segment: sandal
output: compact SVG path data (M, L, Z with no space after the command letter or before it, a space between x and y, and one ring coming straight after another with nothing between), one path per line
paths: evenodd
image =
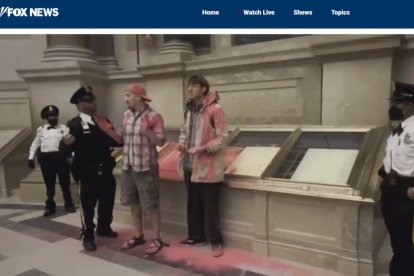
M166 243L160 239L153 239L150 245L147 249L144 257L145 257L159 253L164 246L167 247L171 246L167 243ZM153 250L155 251L152 251Z
M135 235L128 240L122 245L122 249L125 250L131 249L135 247L136 246L144 244L146 242L143 235L136 237Z

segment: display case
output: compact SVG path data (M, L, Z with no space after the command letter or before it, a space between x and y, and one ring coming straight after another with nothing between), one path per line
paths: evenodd
M232 126L224 151L225 165L225 179L220 195L221 224L227 246L244 249L261 255L279 257L326 268L348 275L374 275L375 256L386 232L381 217L378 206L378 181L377 170L381 166L388 129L384 127L353 127L297 126ZM159 149L161 207L163 215L163 230L172 234L186 235L186 189L177 173L179 154L177 146L179 129L172 129L168 132L166 145Z
M329 132L313 130L302 132L278 170L269 172L269 177L276 178L289 179L295 181L317 183L346 185L351 171L354 165L366 132Z
M378 206L379 186L377 172L383 159L384 147L388 131L386 127L370 127L340 128L317 126L280 127L276 126L247 126L239 128L240 132L229 145L243 148L243 150L229 167L226 173L224 200L224 221L233 220L235 210L248 216L237 216L238 223L244 224L245 231L239 230L233 237L239 238L244 235L251 235L254 239L250 246L252 251L261 254L280 257L317 265L351 275L374 275L375 256L386 232L381 217ZM229 223L228 229L235 227L235 223Z
M242 127L232 127L227 143L227 147L224 149L226 184L233 187L254 188L261 189L264 185L270 188L272 182L274 187L286 185L288 183L302 185L301 189L311 192L311 185L317 185L336 186L344 188L343 192L348 195L360 195L364 197L375 196L374 194L367 194L370 190L366 183L357 183L362 171L361 162L377 152L371 152L369 140L373 140L379 130L374 128L326 128L318 126L299 127L291 126L282 127L268 126L246 126ZM159 152L160 175L161 179L177 181L182 181L177 173L179 155L178 148L179 129L170 129L166 131L167 143L162 147L158 148ZM248 187L242 183L247 183Z
M291 190L298 187L305 192L318 191L317 196L322 190L321 186L325 186L327 193L334 185L343 196L360 196L364 198L374 198L378 190L370 185L368 180L374 164L373 160L377 157L379 144L384 140L384 128L361 127L357 128L337 128L314 126L292 128L284 127L241 127L238 135L228 145L243 149L226 171L226 183L233 187L238 187L260 189L282 189ZM251 178L261 179L255 181Z
M229 163L225 173L228 176L235 176L259 178L263 177L266 170L275 159L283 144L285 142L295 129L294 128L280 129L276 131L273 131L269 129L261 129L238 128L238 132L228 144L228 148L231 148L231 157L225 152L226 159Z

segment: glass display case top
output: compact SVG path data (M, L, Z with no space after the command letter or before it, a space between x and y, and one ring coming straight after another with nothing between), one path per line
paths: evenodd
M250 146L259 147L280 147L285 141L291 133L291 131L261 131L257 130L251 131L244 131L242 130L235 138L230 144L231 146L238 147L246 147Z
M249 176L252 177L260 177L264 172L279 151L281 147L246 147L242 149L238 155L225 171L227 175Z
M228 161L230 161L225 171L226 175L256 177L261 177L266 169L275 157L279 151L281 146L286 140L292 132L287 130L278 131L267 129L259 130L261 129L242 129L234 139L230 143L230 148L232 148L231 155L228 151L225 151L225 155Z
M330 184L346 184L363 142L366 132L332 132L310 131L308 132L303 132L292 148L278 171L275 172L270 176L276 178L289 179L302 182L306 182Z

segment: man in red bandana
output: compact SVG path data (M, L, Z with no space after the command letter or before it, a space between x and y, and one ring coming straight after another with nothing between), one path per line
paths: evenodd
M160 237L161 215L159 205L159 187L157 182L159 173L158 160L158 153L155 146L161 146L165 143L164 128L164 122L161 114L156 111L148 105L151 100L148 96L144 87L139 84L131 84L126 88L125 95L125 99L128 109L123 115L121 128L118 132L119 138L118 142L124 144L123 155L123 175L121 197L121 203L125 205L130 205L131 212L135 227L135 235L125 242L122 247L124 249L129 249L141 244L145 243L142 220L142 209L144 208L150 215L152 220L153 232L152 240L146 252L147 255L152 255L158 253L164 246L168 246Z

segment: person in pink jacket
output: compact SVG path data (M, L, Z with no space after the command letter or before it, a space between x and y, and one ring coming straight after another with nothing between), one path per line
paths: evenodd
M223 240L220 228L219 205L219 193L220 185L224 179L224 162L223 151L228 133L225 113L222 107L218 103L219 97L217 91L209 91L209 83L203 76L195 75L189 78L188 85L189 99L186 105L185 116L185 122L180 135L178 149L182 152L179 171L184 178L188 194L187 207L188 238L179 243L184 246L190 246L205 242L207 237L212 246L212 256L219 257L223 255Z

